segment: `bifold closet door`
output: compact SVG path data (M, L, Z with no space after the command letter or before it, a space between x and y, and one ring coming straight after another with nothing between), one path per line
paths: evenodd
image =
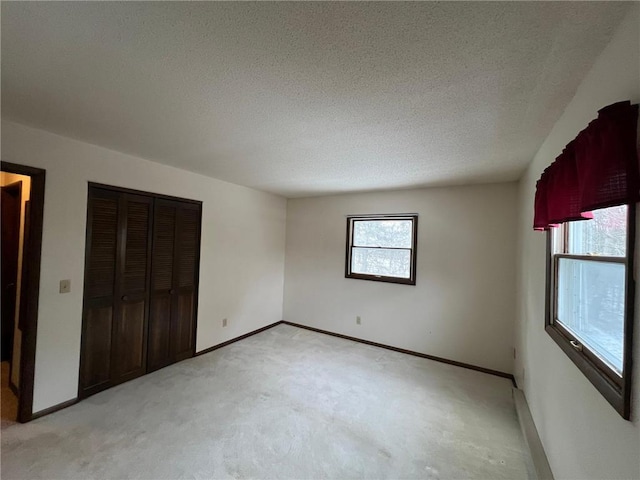
M152 284L150 308L148 359L148 367L149 371L158 369L172 363L171 342L171 328L172 306L175 293L173 288L174 282L173 277L175 253L176 219L177 207L176 202L159 199L155 199L154 213L153 247L152 258Z
M198 278L201 220L201 205L183 203L178 207L177 218L176 251L174 282L175 297L172 319L176 320L172 322L173 344L173 354L176 362L191 357L195 351L195 312Z
M194 328L197 285L197 269L199 257L201 206L196 204L160 199L155 199L152 264L152 283L149 331L148 370L154 370L192 356L195 348Z
M149 279L151 255L151 224L153 199L146 196L124 194L120 197L122 213L120 217L120 226L121 246L118 260L115 304L116 308L114 338L112 351L113 361L113 382L118 383L143 375L146 371L148 302L149 302Z
M87 233L82 342L80 373L80 396L86 396L108 387L111 383L111 352L114 321L114 308L118 239L119 193L105 190L91 189L88 198Z
M147 322L149 295L151 246L152 198L139 195L127 194L91 186L88 201L86 260L80 376L80 396L87 396L116 384L144 374L146 370Z

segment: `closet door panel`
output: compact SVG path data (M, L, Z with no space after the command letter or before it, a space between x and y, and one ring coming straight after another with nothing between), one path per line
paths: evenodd
M149 331L149 350L148 357L149 361L148 370L154 370L172 363L171 339L172 335L171 326L173 295L176 224L176 202L158 199L155 201L154 216L153 247L152 262L152 281L151 304Z
M82 398L193 355L195 344L195 329L200 241L201 204L99 185L90 185L88 202L84 297L79 396Z
M111 304L100 307L96 306L86 310L84 317L84 322L85 326L83 336L83 344L81 374L81 388L85 390L98 387L110 381L111 353L111 337L113 321L113 309Z
M89 199L88 227L90 231L88 237L88 259L86 271L86 277L85 298L90 299L113 297L114 291L118 226L118 197L111 192L105 191L95 191L94 195Z
M173 351L177 361L193 355L195 344L194 336L196 289L199 258L201 210L199 205L182 203L177 214L178 231L176 238L177 245L175 267L177 274L176 285L177 297L175 301L172 320L173 326Z
M165 366L171 362L171 295L167 293L154 294L151 301L151 306L149 322L148 361L148 370L151 371Z
M153 199L149 197L129 194L122 194L120 198L121 205L120 226L119 271L117 284L118 294L116 299L117 313L112 354L114 362L113 382L118 383L146 373L146 347L147 307L149 299L149 284L151 241L150 237Z
M119 197L117 193L108 190L90 189L88 202L84 300L83 311L83 324L81 348L80 381L79 396L86 396L101 390L109 386L112 373L111 351L112 347L112 334L114 322L114 312L113 305L116 293L116 272L118 237Z
M193 288L195 285L195 276L199 251L200 209L190 205L181 207L179 213L179 223L178 240L179 244L178 261L178 288Z
M176 231L176 207L174 202L162 200L156 200L154 222L153 256L152 261L153 292L167 293L172 288L173 284L174 247Z
M148 274L149 232L151 212L151 203L149 198L126 196L126 224L125 231L124 266L122 274L123 280L122 290L127 294L146 293L148 281Z
M194 296L193 292L180 292L177 297L177 313L176 318L179 320L175 322L174 344L176 361L191 357L193 354L194 338L193 340L194 302Z
M143 373L145 365L144 361L145 343L145 312L146 300L141 300L132 302L122 302L120 309L120 319L114 340L115 348L115 357L118 367L118 373L120 378L134 376Z

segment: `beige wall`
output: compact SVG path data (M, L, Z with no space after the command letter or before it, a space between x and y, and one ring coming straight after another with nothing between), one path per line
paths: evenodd
M512 372L513 327L515 312L516 184L505 184L439 188L331 196L288 200L284 319L290 321L360 338L505 372ZM412 286L344 278L345 260L346 214L419 213L417 256L417 286ZM362 324L356 326L356 316L361 316Z
M524 388L528 403L556 479L640 478L640 307L637 302L635 325L635 371L633 393L632 422L624 421L544 331L545 277L545 234L532 231L535 183L543 171L572 139L596 116L599 108L620 100L640 101L640 40L638 8L636 6L581 84L574 98L543 144L520 183L519 189L520 201L518 283L519 295L518 318L516 332L519 355L516 361L515 371L519 385Z
M46 181L40 293L33 410L36 412L76 397L78 387L86 221L87 187L89 181L194 199L203 201L203 214L199 305L197 329L197 349L201 350L282 319L286 202L283 198L148 161L9 122L2 122L2 160L46 169ZM59 294L60 279L71 279L71 293ZM222 318L228 318L229 326L222 328Z
M22 270L24 246L25 210L25 205L30 197L31 179L29 176L0 172L0 185L3 186L18 182L22 182L21 191L21 206L20 229L17 274L16 303L15 316L14 343L12 355L12 359L11 380L16 387L19 387L20 377L20 370L19 366L21 349L21 344L22 336L21 331L18 327L20 311L20 300L22 281Z

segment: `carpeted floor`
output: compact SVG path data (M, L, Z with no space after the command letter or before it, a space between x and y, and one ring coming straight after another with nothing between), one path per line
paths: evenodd
M334 478L522 479L528 477L528 456L518 425L509 380L284 325L281 325L203 356L185 361L102 393L59 412L23 425L11 426L2 432L2 478L109 479L140 478L150 479L273 478L301 479Z

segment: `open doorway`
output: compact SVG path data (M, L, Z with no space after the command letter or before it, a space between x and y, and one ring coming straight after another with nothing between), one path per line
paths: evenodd
M1 286L2 290L1 307L1 344L0 349L2 371L2 427L7 426L17 421L19 372L20 344L21 331L19 327L20 293L24 247L26 208L28 207L31 179L27 176L4 172L0 172L1 208Z
M45 170L4 162L0 162L1 214L1 304L1 340L0 351L2 362L2 403L1 407L2 429L18 422L25 422L32 419L33 390L39 285Z

